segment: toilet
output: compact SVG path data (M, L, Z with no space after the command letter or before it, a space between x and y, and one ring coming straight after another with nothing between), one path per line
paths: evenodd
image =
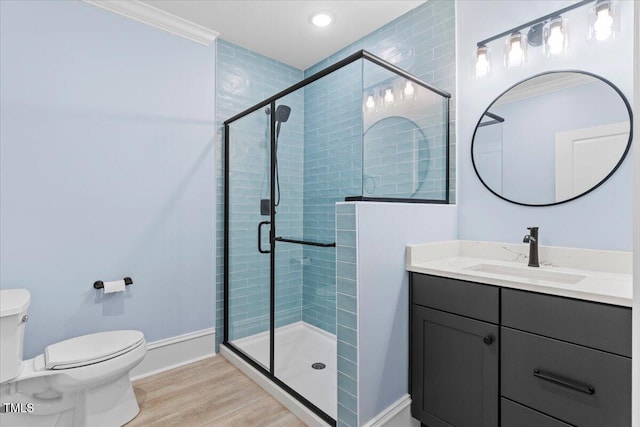
M129 376L130 371L141 362L146 353L146 343L142 332L134 330L123 330L103 332L81 336L53 344L45 348L44 353L28 360L23 360L24 327L28 319L27 312L31 299L27 289L0 289L0 406L0 426L50 427L121 426L133 419L140 411Z

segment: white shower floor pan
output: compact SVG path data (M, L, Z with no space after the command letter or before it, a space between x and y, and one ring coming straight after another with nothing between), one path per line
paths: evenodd
M297 322L276 329L274 353L275 376L333 418L337 418L337 349L335 336L305 322ZM269 367L269 333L265 332L248 337L230 342L268 370ZM314 369L311 365L318 362L326 365L325 369Z

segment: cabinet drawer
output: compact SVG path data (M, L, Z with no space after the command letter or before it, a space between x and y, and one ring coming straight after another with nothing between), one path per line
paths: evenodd
M421 305L497 324L499 320L499 288L475 283L416 273L411 273L412 303Z
M502 289L502 325L610 352L631 357L632 338L631 327L631 309L627 308L536 293L506 289Z
M501 427L570 427L572 426L541 413L504 398L501 398Z
M632 359L507 328L501 326L501 390L503 396L571 424L583 427L620 426L628 427L631 422L631 360Z

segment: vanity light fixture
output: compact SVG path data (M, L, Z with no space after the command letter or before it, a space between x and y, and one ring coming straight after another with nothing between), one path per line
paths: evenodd
M333 22L333 17L330 13L326 12L321 12L314 14L311 19L311 21L315 26L320 27L325 27L329 25Z
M505 63L507 68L511 68L518 67L523 65L525 59L526 45L526 37L519 32L514 32L508 37L506 44Z
M595 4L588 12L589 26L589 37L596 40L606 40L615 35L617 28L617 14L615 8L615 0L582 0L549 14L523 24L481 41L477 42L475 56L475 78L482 78L489 73L491 66L488 50L489 43L506 38L505 44L504 63L505 67L509 69L522 66L525 62L527 57L527 46L537 47L543 45L545 56L554 56L566 52L568 48L568 32L567 19L562 16L568 12L588 4Z
M488 74L490 70L490 64L488 56L488 50L486 46L482 45L477 47L476 52L476 56L475 75L477 78L481 78Z

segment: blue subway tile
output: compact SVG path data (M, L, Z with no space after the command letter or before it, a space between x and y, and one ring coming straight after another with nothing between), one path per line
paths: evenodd
M341 389L338 389L338 401L341 405L355 414L358 410L357 405L357 398L349 393Z
M357 397L357 381L341 373L338 373L338 381L337 383L339 388Z
M337 307L338 309L357 314L357 301L355 297L342 294L337 294Z
M357 380L357 364L338 355L338 371L347 376L356 380Z
M337 325L337 339L357 347L357 332L354 330L347 327L343 325Z
M357 415L352 411L340 403L338 406L338 418L337 423L338 427L358 427Z
M348 328L352 329L357 330L357 316L353 313L347 312L343 310L337 310L337 324L342 325Z
M356 347L341 341L337 341L337 354L342 357L354 363L357 363L357 349Z

